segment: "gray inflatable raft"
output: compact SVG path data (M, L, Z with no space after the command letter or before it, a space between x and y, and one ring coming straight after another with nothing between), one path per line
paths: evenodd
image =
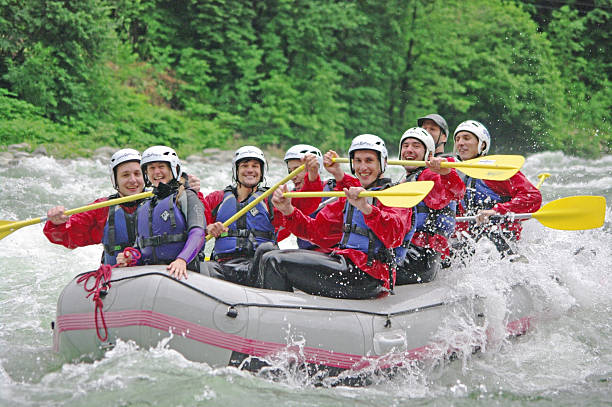
M294 352L304 364L334 369L357 371L372 367L385 369L409 361L429 358L435 345L433 337L445 319L460 307L471 312L475 324L485 326L486 317L484 300L477 298L449 299L450 288L440 281L397 287L394 295L372 300L343 300L313 296L300 292L292 293L250 288L192 273L187 280L178 281L168 276L164 266L141 266L113 270L109 288L101 292L98 311L82 282L75 278L66 286L59 297L54 325L54 348L70 360L86 358L98 359L120 339L134 342L142 348L154 347L165 338L168 347L179 352L188 359L216 366L234 365L249 368L257 365L251 361L266 361L284 352ZM526 289L517 285L505 297L507 311L502 319L508 335L520 335L528 329L533 315L532 301ZM87 281L88 288L93 288L95 277Z

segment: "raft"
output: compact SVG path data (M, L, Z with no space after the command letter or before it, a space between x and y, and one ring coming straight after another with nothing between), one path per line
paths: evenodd
M110 286L100 284L98 292L98 310L84 286L83 278L75 277L63 290L58 300L56 320L53 325L54 349L70 360L98 359L119 340L132 341L142 348L148 349L162 343L193 361L206 363L214 367L235 366L255 371L282 354L292 353L301 363L335 371L373 369L387 369L403 363L430 358L436 345L434 336L442 323L460 307L473 313L472 318L475 324L484 326L487 318L485 298L449 298L450 288L442 281L396 287L393 295L371 300L336 299L309 295L299 291L292 293L246 287L190 272L187 281L170 278L164 266L139 266L112 270L106 277ZM527 331L534 317L532 300L525 287L517 285L505 294L506 314L503 319L507 335L520 335ZM92 290L96 276L92 274L86 285Z

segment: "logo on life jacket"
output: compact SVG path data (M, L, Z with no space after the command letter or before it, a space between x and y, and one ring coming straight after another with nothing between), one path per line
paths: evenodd
M168 211L166 210L165 210L161 213L160 218L161 216L162 220L167 221L170 215Z

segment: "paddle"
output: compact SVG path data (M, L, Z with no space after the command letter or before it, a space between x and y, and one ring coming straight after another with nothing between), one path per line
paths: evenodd
M538 184L534 187L539 190L541 186L546 179L552 175L549 173L542 173L537 176L539 180Z
M525 160L524 156L516 155L491 155L460 162L442 162L440 167L447 168L455 168L472 178L503 181L511 177L519 171ZM425 161L389 160L386 162L390 165L412 166L421 167L427 166ZM334 158L334 162L349 163L349 158Z
M144 192L137 194L123 197L100 202L68 210L64 212L66 215L70 215L109 206L146 198L152 196L152 192ZM0 220L0 240L2 239L11 233L23 227L47 221L47 217L41 217L22 221L14 221Z
M359 196L370 197L376 197L384 206L395 207L409 208L414 206L420 202L430 191L433 187L434 181L417 181L403 183L383 190L367 191L361 192ZM318 191L316 192L286 192L282 196L294 198L317 197L345 197L344 191Z
M504 218L515 220L535 218L542 224L550 228L562 230L582 230L602 227L605 219L606 201L604 197L600 196L574 196L559 199L548 203L534 213L520 214L496 215L491 216L491 218ZM472 221L476 219L476 216L469 216L465 217L457 217L455 221Z
M254 200L223 223L223 226L227 227L232 223L241 217L260 202L273 193L277 188L286 183L305 169L305 165L301 165L293 171L280 181L271 187ZM206 237L206 241L210 240L213 236L209 234Z

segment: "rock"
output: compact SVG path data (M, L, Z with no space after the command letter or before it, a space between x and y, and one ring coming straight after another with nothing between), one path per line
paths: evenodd
M27 152L23 151L15 151L13 154L13 158L17 160L24 158L31 157L31 154Z
M31 147L29 143L24 142L22 143L9 145L8 147L8 151L12 152L24 150L32 148Z
M215 155L221 153L221 150L217 148L205 148L207 149L203 149L202 153L206 156L213 155Z
M40 145L42 146L38 146L33 152L33 155L38 155L47 156L48 154L48 153L45 147L45 146Z
M97 158L99 157L103 159L109 159L118 149L113 147L105 146L96 149L93 154L94 157Z
M185 160L185 161L190 162L200 162L198 163L206 162L207 160L206 158L200 155L199 155L191 154L193 155L189 155Z
M9 166L9 164L13 159L13 154L9 152L0 152L0 167L5 167Z

